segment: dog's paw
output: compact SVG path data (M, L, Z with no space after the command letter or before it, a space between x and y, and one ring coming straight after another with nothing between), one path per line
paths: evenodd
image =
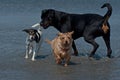
M64 64L65 67L69 66L67 65L69 64Z
M57 59L56 62L56 64L61 64L62 63L61 59Z
M25 56L25 59L28 59L28 56Z
M95 60L93 57L88 57L88 59L92 61Z
M37 60L32 58L32 59L30 60L35 61Z

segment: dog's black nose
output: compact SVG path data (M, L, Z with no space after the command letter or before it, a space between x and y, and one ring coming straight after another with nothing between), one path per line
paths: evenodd
M68 41L65 41L65 44L68 44Z

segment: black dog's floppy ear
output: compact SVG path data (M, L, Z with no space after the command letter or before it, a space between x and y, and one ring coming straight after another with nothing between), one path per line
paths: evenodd
M43 11L42 9L42 14L45 14L47 12L51 12L51 14L54 14L55 10L53 9L44 9Z
M43 9L45 10L42 10L42 14L46 13L47 11L47 9Z
M27 33L29 33L29 30L27 29L23 29L25 30L21 30Z

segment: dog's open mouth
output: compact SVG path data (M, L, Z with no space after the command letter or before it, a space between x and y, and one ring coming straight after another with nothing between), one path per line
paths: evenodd
M41 21L40 25L45 29L47 29L49 27L49 23L42 23Z
M66 43L61 45L64 47L69 47L71 45L67 43Z
M50 26L43 26L44 29L46 29Z

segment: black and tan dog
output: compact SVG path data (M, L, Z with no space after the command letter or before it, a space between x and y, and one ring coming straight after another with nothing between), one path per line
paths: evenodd
M54 27L61 32L65 33L66 32L74 31L73 38L74 40L79 38L80 37L84 37L85 41L91 44L92 46L93 44L93 49L90 55L90 57L94 57L92 56L94 55L96 51L99 46L95 41L95 38L98 37L102 36L106 44L107 48L107 56L110 57L111 57L112 49L111 51L110 40L110 26L108 22L108 20L112 13L112 8L110 4L109 3L105 3L101 8L107 7L108 9L107 13L103 16L102 16L98 14L72 14L59 11L58 11L51 9L46 9L42 11L41 18L42 21L40 23L41 26L45 29L49 27L49 26L53 26ZM72 46L74 51L74 55L78 55L78 52L75 44L73 40Z

